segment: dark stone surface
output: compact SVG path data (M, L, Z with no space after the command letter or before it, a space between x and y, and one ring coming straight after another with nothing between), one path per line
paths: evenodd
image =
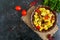
M16 12L14 8L16 5L21 5L23 9L28 9L30 7L28 6L30 2L33 1L33 0L30 1L30 0L0 0L0 40L41 40L41 38L29 28L28 28L28 26L21 20L21 12L17 12L17 11ZM26 6L25 5L26 4ZM27 7L28 6L28 7Z
M17 12L14 8L17 4L18 5L22 6L22 8L28 10L29 8L29 6L28 6L31 1L34 1L32 0L0 0L0 40L41 40L41 38L29 28L28 27L21 19L21 12ZM57 24L59 28L59 29L56 33L55 35L54 33L54 40L60 40L60 15L59 13L57 17L58 19L58 23ZM39 0L37 4L40 4L41 2L41 0Z

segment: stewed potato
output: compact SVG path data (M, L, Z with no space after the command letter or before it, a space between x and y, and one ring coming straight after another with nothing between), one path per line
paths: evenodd
M35 26L39 31L46 30L48 30L51 26L52 28L52 26L55 21L55 17L53 13L48 9L44 8L39 8L35 10L33 18L33 20L34 18L33 23Z

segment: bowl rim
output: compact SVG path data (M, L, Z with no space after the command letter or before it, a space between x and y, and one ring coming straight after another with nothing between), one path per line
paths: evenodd
M47 32L53 29L55 26L57 22L57 16L55 11L51 10L50 7L48 6L42 5L38 5L38 7L37 5L31 15L31 23L33 27L34 30L41 32ZM37 8L41 7L39 8L45 8L50 10L51 11L52 11L52 12L55 16L55 21L52 26L52 28L51 26L48 30L42 31L37 30L32 22L34 13Z

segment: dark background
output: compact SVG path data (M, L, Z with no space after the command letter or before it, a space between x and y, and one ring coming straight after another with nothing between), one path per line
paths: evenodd
M0 40L41 40L41 38L29 28L28 27L21 19L21 12L19 12L14 9L16 5L19 5L23 7L21 8L28 10L29 8L29 3L33 1L34 0L0 0ZM41 4L41 2L43 1L39 0L37 4ZM60 37L59 35L58 37L56 33L55 38L55 39L59 37ZM25 4L26 4L26 5L25 6Z
M34 0L29 1L31 0L0 0L0 40L40 40L39 36L35 33L29 28L28 27L21 19L21 12L17 12L14 8L17 4L18 5L22 6L22 8L28 10L29 6L28 6L31 1L32 1ZM26 7L25 5L26 3Z

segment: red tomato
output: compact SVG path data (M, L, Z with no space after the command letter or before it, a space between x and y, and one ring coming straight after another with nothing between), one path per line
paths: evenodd
M54 38L49 38L49 40L54 40Z
M22 10L22 16L26 16L27 15L27 11L25 10L26 9Z
M21 6L16 6L15 9L16 11L20 11L21 10Z
M33 6L38 2L34 1L30 3L30 6Z
M48 34L47 37L49 40L54 40L52 36L50 35L52 34Z
M47 38L51 38L51 34L49 34L48 33Z
M45 19L51 18L47 15L46 14Z
M36 9L35 12L40 13L40 10Z
M39 31L40 27L41 26L36 26L36 30L37 28Z

